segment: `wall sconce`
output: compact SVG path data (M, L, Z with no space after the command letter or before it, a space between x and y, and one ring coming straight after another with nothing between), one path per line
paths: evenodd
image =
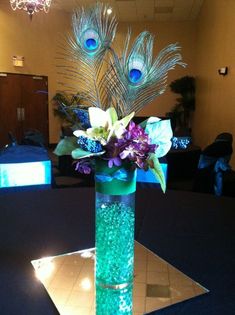
M218 72L220 75L224 75L223 76L228 74L228 67L223 67L219 69Z
M18 67L23 67L24 63L24 57L22 56L13 56L13 66Z

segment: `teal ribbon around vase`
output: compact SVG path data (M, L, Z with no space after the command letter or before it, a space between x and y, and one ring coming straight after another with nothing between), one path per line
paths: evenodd
M96 185L96 191L104 194L113 195L124 195L129 194L135 192L136 188L136 170L131 169L130 165L121 167L115 167L109 168L107 165L107 161L102 161L102 160L96 163L95 181Z

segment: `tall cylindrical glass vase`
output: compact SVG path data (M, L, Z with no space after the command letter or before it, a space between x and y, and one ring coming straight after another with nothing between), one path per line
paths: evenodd
M134 237L135 215L135 203L136 173L128 165L120 167L114 167L110 168L106 167L107 161L99 161L96 166L96 261L95 274L96 296L96 315L132 315L132 309L133 270L134 262Z

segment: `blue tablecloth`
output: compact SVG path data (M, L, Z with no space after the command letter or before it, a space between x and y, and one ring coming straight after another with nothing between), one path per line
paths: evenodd
M189 276L210 290L210 293L159 311L154 314L175 315L235 315L235 223L235 199L222 197L218 198L210 195L173 191L168 191L165 195L158 189L142 189L137 191L136 198L136 239ZM19 192L0 196L0 315L50 315L58 313L42 285L35 279L33 270L30 261L39 257L69 252L94 246L94 191L90 188L74 188L43 191Z
M46 149L42 147L26 145L17 145L13 146L10 146L0 150L0 164L9 163L23 163L28 162L45 161L49 159Z

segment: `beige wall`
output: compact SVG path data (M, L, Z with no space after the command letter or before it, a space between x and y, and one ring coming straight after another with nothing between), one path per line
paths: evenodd
M203 148L214 140L217 135L222 132L228 132L232 133L235 139L235 42L234 38L235 30L235 0L205 0L204 4L197 22L197 49L196 80L197 84L196 107L196 111L194 115L193 130L194 141ZM218 68L228 66L229 71L227 76L218 75ZM235 168L235 159L233 154L232 166Z
M4 5L0 3L0 41L1 45L0 54L0 72L8 72L30 74L44 75L48 76L49 82L49 123L50 143L54 143L58 142L60 125L58 119L54 117L50 100L58 89L62 87L56 82L60 79L57 75L56 65L58 62L55 58L58 51L58 46L57 44L61 34L65 34L70 28L70 15L60 11L52 10L47 14L42 13L35 15L31 21L25 12L19 11L13 12L8 4ZM158 53L165 46L172 43L178 42L182 49L183 60L189 65L186 69L179 67L175 70L170 72L168 83L177 78L186 75L194 75L195 47L195 23L191 22L183 22L179 23L175 22L169 23L162 22L158 23L119 23L118 32L116 39L116 45L121 46L127 31L128 26L131 26L134 37L144 30L150 30L155 36L155 53ZM175 102L176 95L168 91L164 95L160 96L156 101L149 105L139 114L143 116L148 115L164 116L171 108ZM23 68L15 68L12 64L12 55L21 55L25 57L25 64Z
M29 74L44 75L48 76L49 98L49 124L50 142L55 142L58 140L59 130L59 124L58 119L55 119L50 101L58 88L56 72L56 60L55 60L58 44L58 40L62 33L63 35L70 26L70 19L69 15L61 12L52 10L47 14L38 14L34 16L32 21L30 21L29 16L24 12L18 10L14 12L11 9L9 4L6 5L0 4L0 72L5 72ZM12 64L12 55L19 55L25 57L25 63L23 68L15 67Z

